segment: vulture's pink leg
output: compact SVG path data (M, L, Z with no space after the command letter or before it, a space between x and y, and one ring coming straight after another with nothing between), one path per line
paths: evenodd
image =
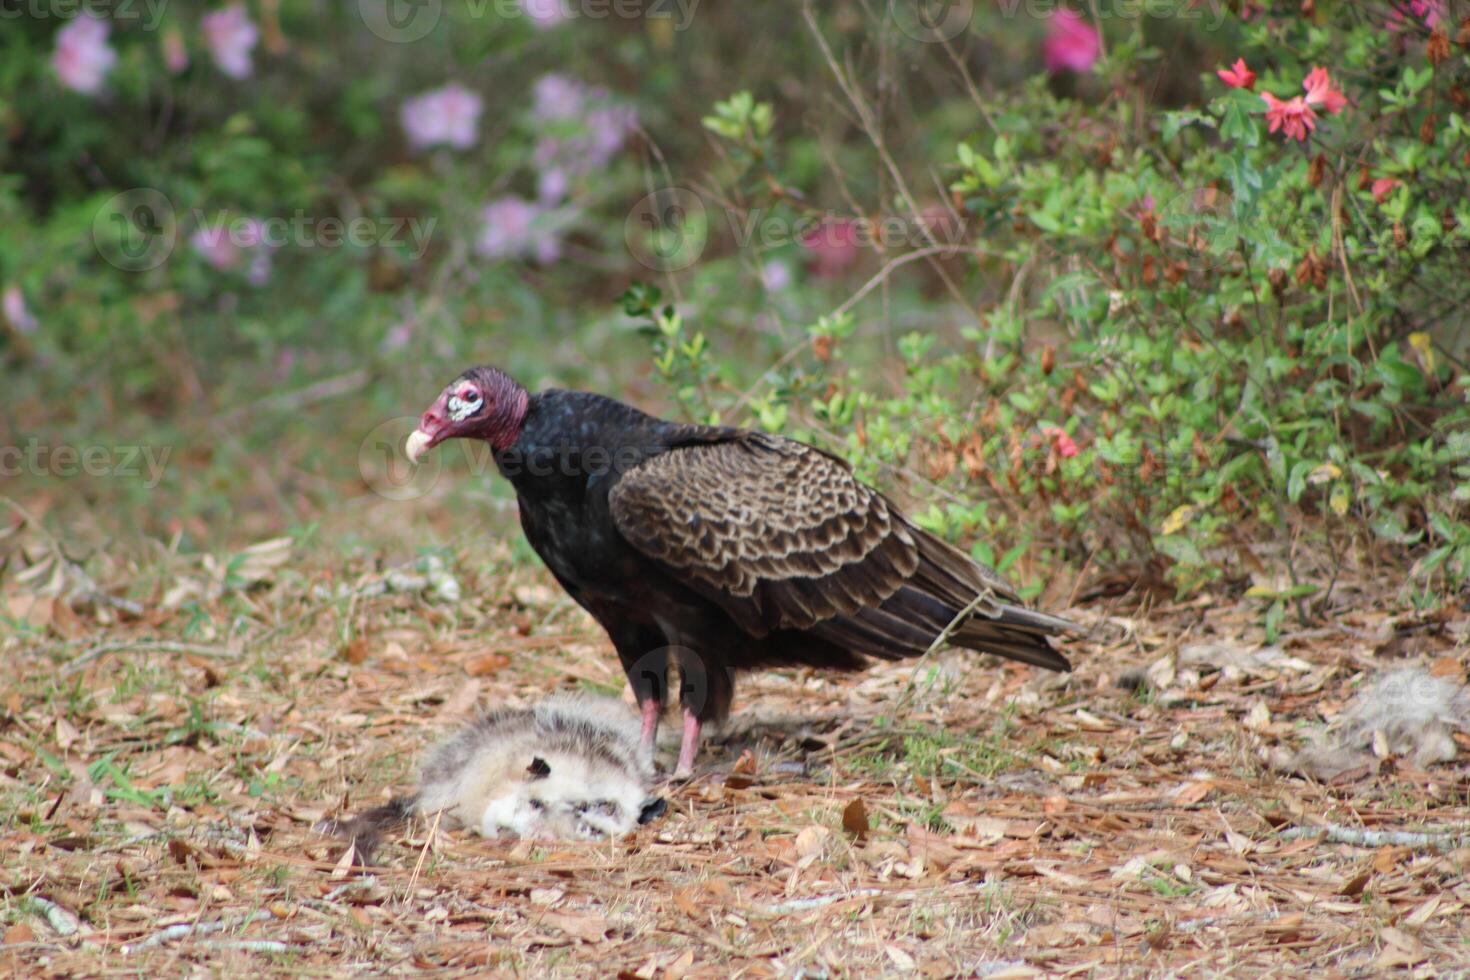
M642 719L640 746L641 750L649 760L653 759L655 752L656 735L662 709L662 705L657 699L651 698L641 705Z
M700 742L701 724L696 714L686 707L683 713L683 733L681 747L677 765L674 774L674 779L692 778L694 761L698 751Z

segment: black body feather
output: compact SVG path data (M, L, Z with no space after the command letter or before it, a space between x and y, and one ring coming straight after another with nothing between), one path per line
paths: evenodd
M796 664L842 670L860 669L871 657L892 660L921 655L967 607L973 610L950 634L954 644L1058 671L1070 668L1045 637L1074 628L1067 621L1027 610L1000 576L910 523L887 498L856 480L843 461L801 443L744 430L670 423L596 394L551 390L532 397L515 444L495 454L497 466L517 490L521 521L529 542L568 593L607 630L641 704L651 697L667 702L667 665L676 662L683 682L680 700L703 720L723 718L730 709L736 671Z

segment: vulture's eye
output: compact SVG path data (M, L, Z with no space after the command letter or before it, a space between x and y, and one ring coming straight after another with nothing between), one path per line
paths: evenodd
M462 421L478 411L482 403L481 395L476 389L467 388L449 398L446 406L451 419L457 422Z

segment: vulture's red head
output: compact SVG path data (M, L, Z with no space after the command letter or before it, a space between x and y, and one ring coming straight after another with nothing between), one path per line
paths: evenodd
M431 407L423 414L418 427L407 440L406 455L415 463L431 448L450 438L474 438L488 441L495 450L504 450L516 441L528 409L529 397L525 389L506 374L493 367L476 367L467 371L443 390Z

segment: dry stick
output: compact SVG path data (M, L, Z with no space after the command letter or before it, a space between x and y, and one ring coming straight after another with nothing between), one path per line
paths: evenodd
M761 914L776 917L798 912L821 908L844 901L884 895L884 890L875 888L857 889L850 894L832 895L789 901L769 906L759 910Z
M442 809L435 812L433 823L419 855L412 873L406 890L408 897L411 897L429 850L437 838L441 820L444 812Z
M1280 834L1282 840L1293 840L1321 836L1327 842L1363 847L1430 847L1441 850L1449 850L1470 845L1470 836L1459 835L1454 832L1440 833L1361 830L1330 824L1320 828L1302 827L1292 828Z
M151 650L168 653L189 654L225 659L239 657L240 653L214 647L171 641L159 641L141 640L137 641L105 643L94 647L79 656L62 668L61 675L66 676L72 674L88 664L109 653Z
M143 950L155 947L169 941L191 935L206 935L248 925L254 922L275 918L271 913L264 911L255 911L236 921L223 921L186 923L168 927L137 943L126 944L121 947L122 955L128 955Z

